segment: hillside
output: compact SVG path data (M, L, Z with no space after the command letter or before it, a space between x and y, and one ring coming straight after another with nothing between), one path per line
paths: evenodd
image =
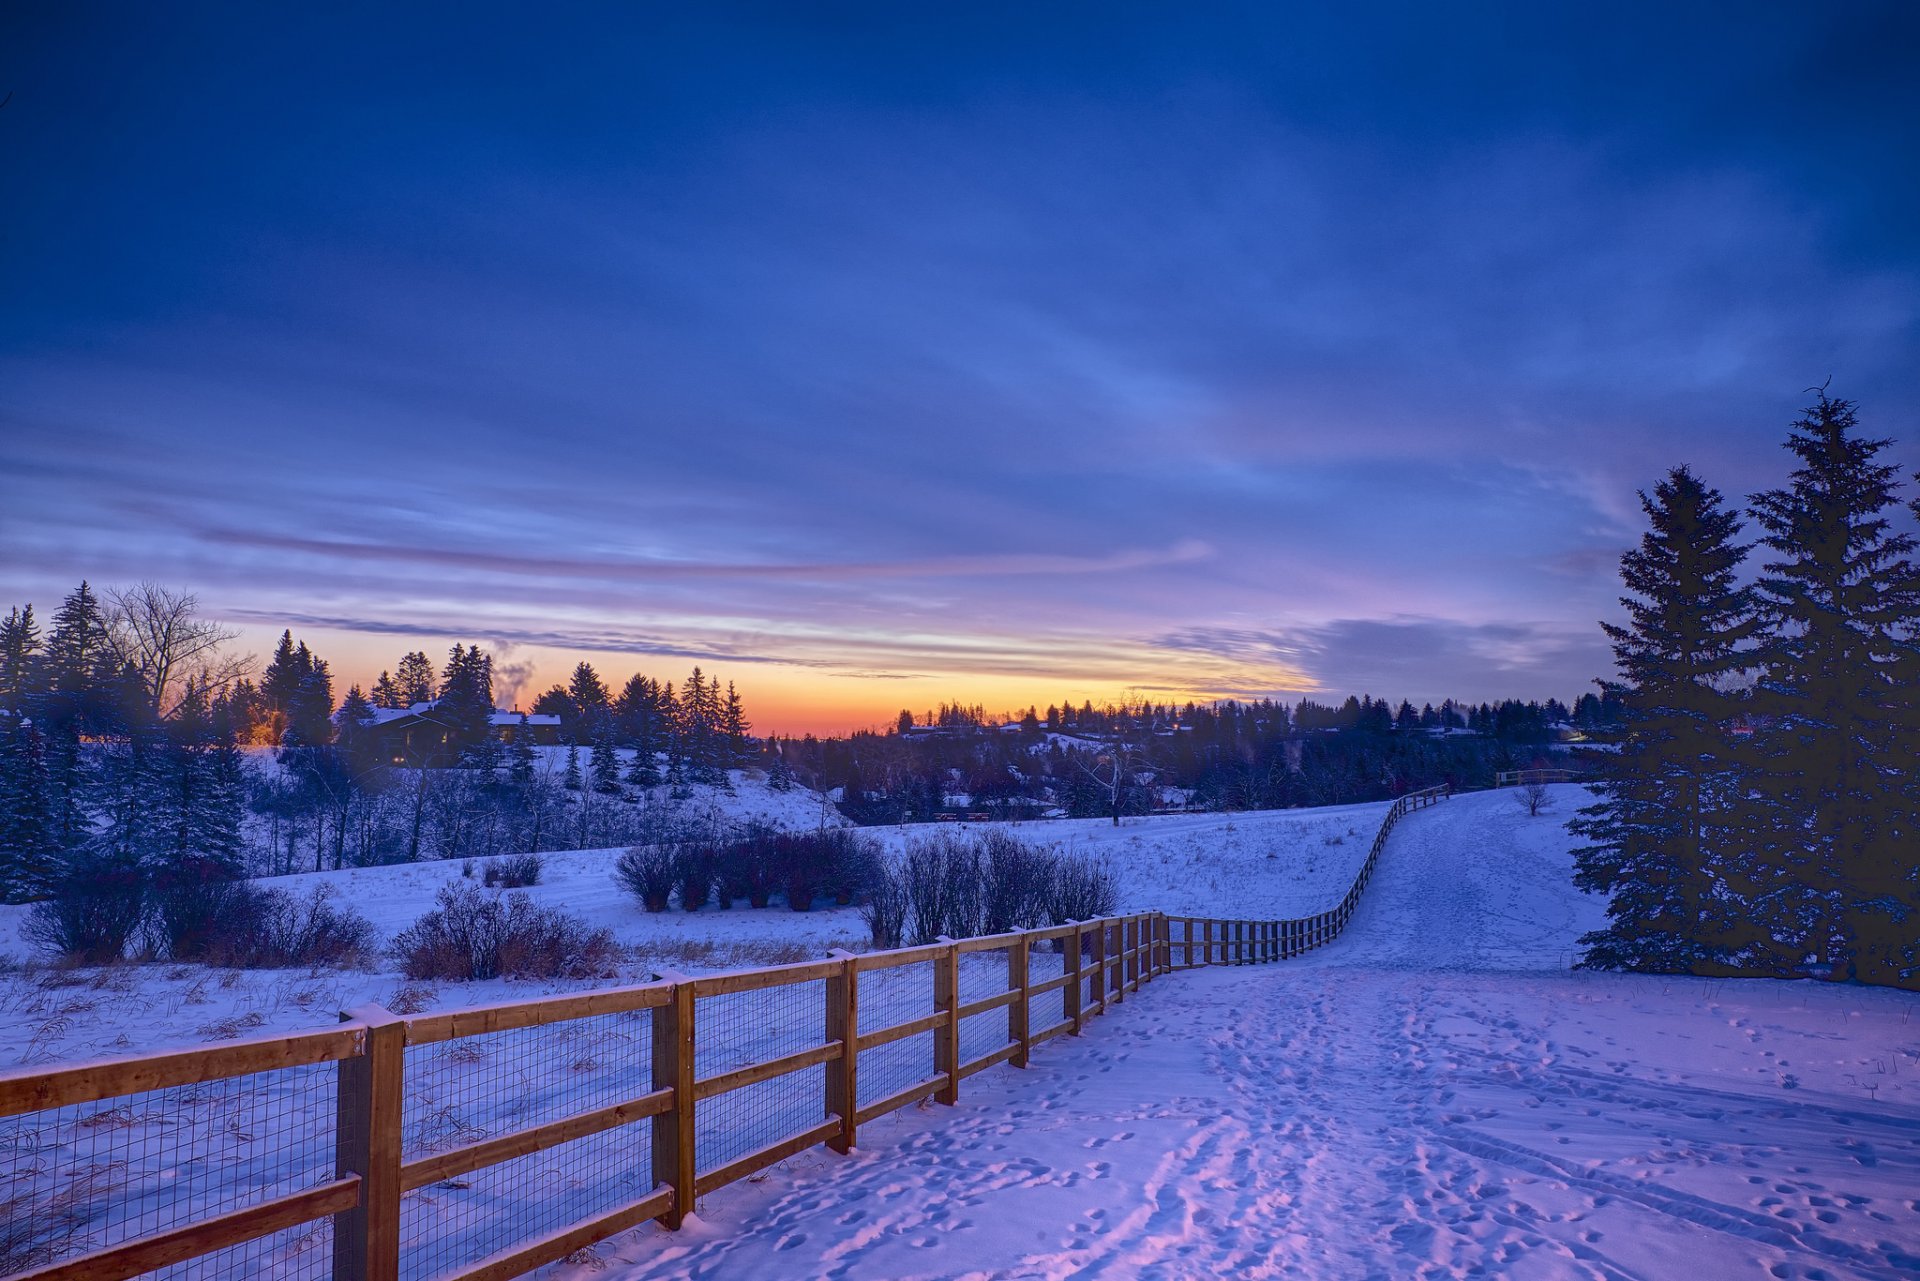
M1726 982L1567 972L1575 937L1597 920L1596 904L1572 890L1565 816L1582 794L1561 787L1550 815L1527 819L1504 792L1463 795L1401 823L1348 935L1324 951L1278 966L1201 972L1151 986L1080 1040L1052 1047L1025 1072L993 1072L967 1085L957 1106L904 1112L870 1126L852 1157L813 1151L702 1206L702 1223L677 1237L648 1227L607 1245L563 1276L606 1279L839 1277L854 1281L1115 1276L1665 1278L1669 1276L1908 1279L1920 1260L1920 1028L1912 994L1810 983Z

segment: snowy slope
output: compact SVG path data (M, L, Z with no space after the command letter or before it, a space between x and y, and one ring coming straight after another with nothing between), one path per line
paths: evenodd
M198 965L153 965L7 976L0 972L0 1045L0 1066L50 1062L305 1028L332 1021L335 1011L374 1001L414 1010L453 1008L591 986L580 981L407 984L389 961L370 971L212 971ZM1106 859L1121 887L1121 910L1258 917L1309 915L1338 901L1360 865L1387 806L1378 804L1316 810L1159 816L1123 820L1066 820L1007 825L1020 838ZM633 953L621 977L637 983L662 966L697 972L820 957L833 947L866 948L868 931L855 907L794 913L782 907L645 914L611 877L619 849L545 853L542 883L523 891L538 903L564 908L610 930ZM302 895L326 885L390 939L432 907L438 889L463 877L461 862L439 861L264 878L263 882ZM819 797L801 789L779 794L737 778L735 792L702 794L732 815L768 818L792 829L818 823ZM898 852L912 841L982 826L961 824L864 829L887 849ZM0 905L0 955L27 953L17 934L28 909Z
M1461 796L1402 822L1350 932L1334 947L1282 966L1206 971L1155 983L1074 1041L1049 1044L1028 1071L999 1070L968 1081L956 1108L923 1107L873 1123L849 1158L817 1150L705 1201L700 1222L677 1236L647 1227L605 1245L564 1273L574 1278L920 1278L1251 1277L1912 1278L1920 1271L1920 1000L1910 994L1803 983L1721 982L1573 973L1564 968L1577 933L1597 922L1596 904L1572 891L1565 818L1581 793L1561 787L1553 814L1527 819L1505 792Z

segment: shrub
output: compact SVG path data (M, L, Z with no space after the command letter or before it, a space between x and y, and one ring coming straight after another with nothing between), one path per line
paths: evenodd
M371 959L376 947L377 932L369 919L350 908L332 906L333 888L321 884L303 899L276 888L258 892L264 902L252 935L234 939L224 964L258 968L352 964Z
M524 892L497 897L473 886L455 883L443 887L437 897L437 906L396 938L394 948L406 978L415 981L434 979L478 980L496 978L582 978L610 975L618 952L610 930L593 930L576 916L557 909L536 907Z
M105 964L123 959L128 945L139 930L147 913L147 886L136 868L90 860L73 864L63 874L49 898L35 904L22 928L22 937L39 948L80 964Z
M544 861L537 853L525 853L496 858L486 864L482 882L488 887L521 888L538 884L543 874Z
M151 891L152 914L148 924L149 950L173 961L210 961L225 939L248 930L263 913L265 892L243 880L184 876L156 884Z
M672 848L664 843L630 847L616 859L614 878L650 912L666 912L678 875L677 860Z
M746 834L722 847L717 853L722 899L729 900L746 897L753 908L766 908L781 879L781 838L768 827L756 824L748 828Z
M1047 896L1056 875L1059 857L1049 849L1036 848L1003 831L991 829L979 835L977 860L983 876L981 922L983 933L992 934L1036 927L1047 922Z
M864 887L877 860L877 849L870 840L845 829L833 829L810 833L792 834L775 837L776 862L789 907L796 911L809 911L821 896L831 897L840 905L852 903Z
M861 908L862 915L870 930L873 946L881 950L900 947L903 941L910 905L903 881L893 869L881 862L874 870L868 884L866 897Z
M349 908L333 906L334 889L321 884L302 899L278 888L264 888L244 880L177 884L155 892L158 905L154 930L170 959L238 968L279 968L362 963L374 954L377 931L367 918Z
M909 909L909 931L915 944L930 943L942 935L960 938L980 933L982 898L981 869L977 845L961 836L944 833L911 844L898 868Z
M704 842L691 842L682 846L675 856L675 878L679 889L681 909L692 913L705 905L712 897L716 879L716 852Z
M1118 899L1117 885L1109 865L1084 855L1066 854L1055 859L1051 881L1046 896L1046 911L1051 924L1062 924L1070 920L1086 920L1111 914L1117 909Z

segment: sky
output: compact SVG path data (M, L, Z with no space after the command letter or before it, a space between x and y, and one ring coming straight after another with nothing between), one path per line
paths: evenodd
M616 682L637 671L677 681L695 664L741 687L760 732L836 732L954 701L1011 709L1072 699L1345 696L1572 699L1609 667L1598 619L1618 616L1617 557L1641 531L1636 492L1684 462L1735 499L1785 478L1784 427L1827 379L1909 468L1920 462L1920 10L1908 4L1496 5L104 5L24 2L0 7L0 316L0 606L32 600L45 616L74 584L156 580L191 593L262 656L289 626L348 680L366 682L406 650L478 640L497 656L502 704L530 699L584 658Z

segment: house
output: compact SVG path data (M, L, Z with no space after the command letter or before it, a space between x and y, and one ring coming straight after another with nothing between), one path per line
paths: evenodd
M448 727L436 717L436 702L427 701L404 708L373 708L370 730L387 756L397 763L422 760L437 755L445 745ZM512 743L524 730L534 745L553 745L559 742L561 719L553 714L522 714L517 711L496 709L490 715L490 725L495 736L505 743Z

